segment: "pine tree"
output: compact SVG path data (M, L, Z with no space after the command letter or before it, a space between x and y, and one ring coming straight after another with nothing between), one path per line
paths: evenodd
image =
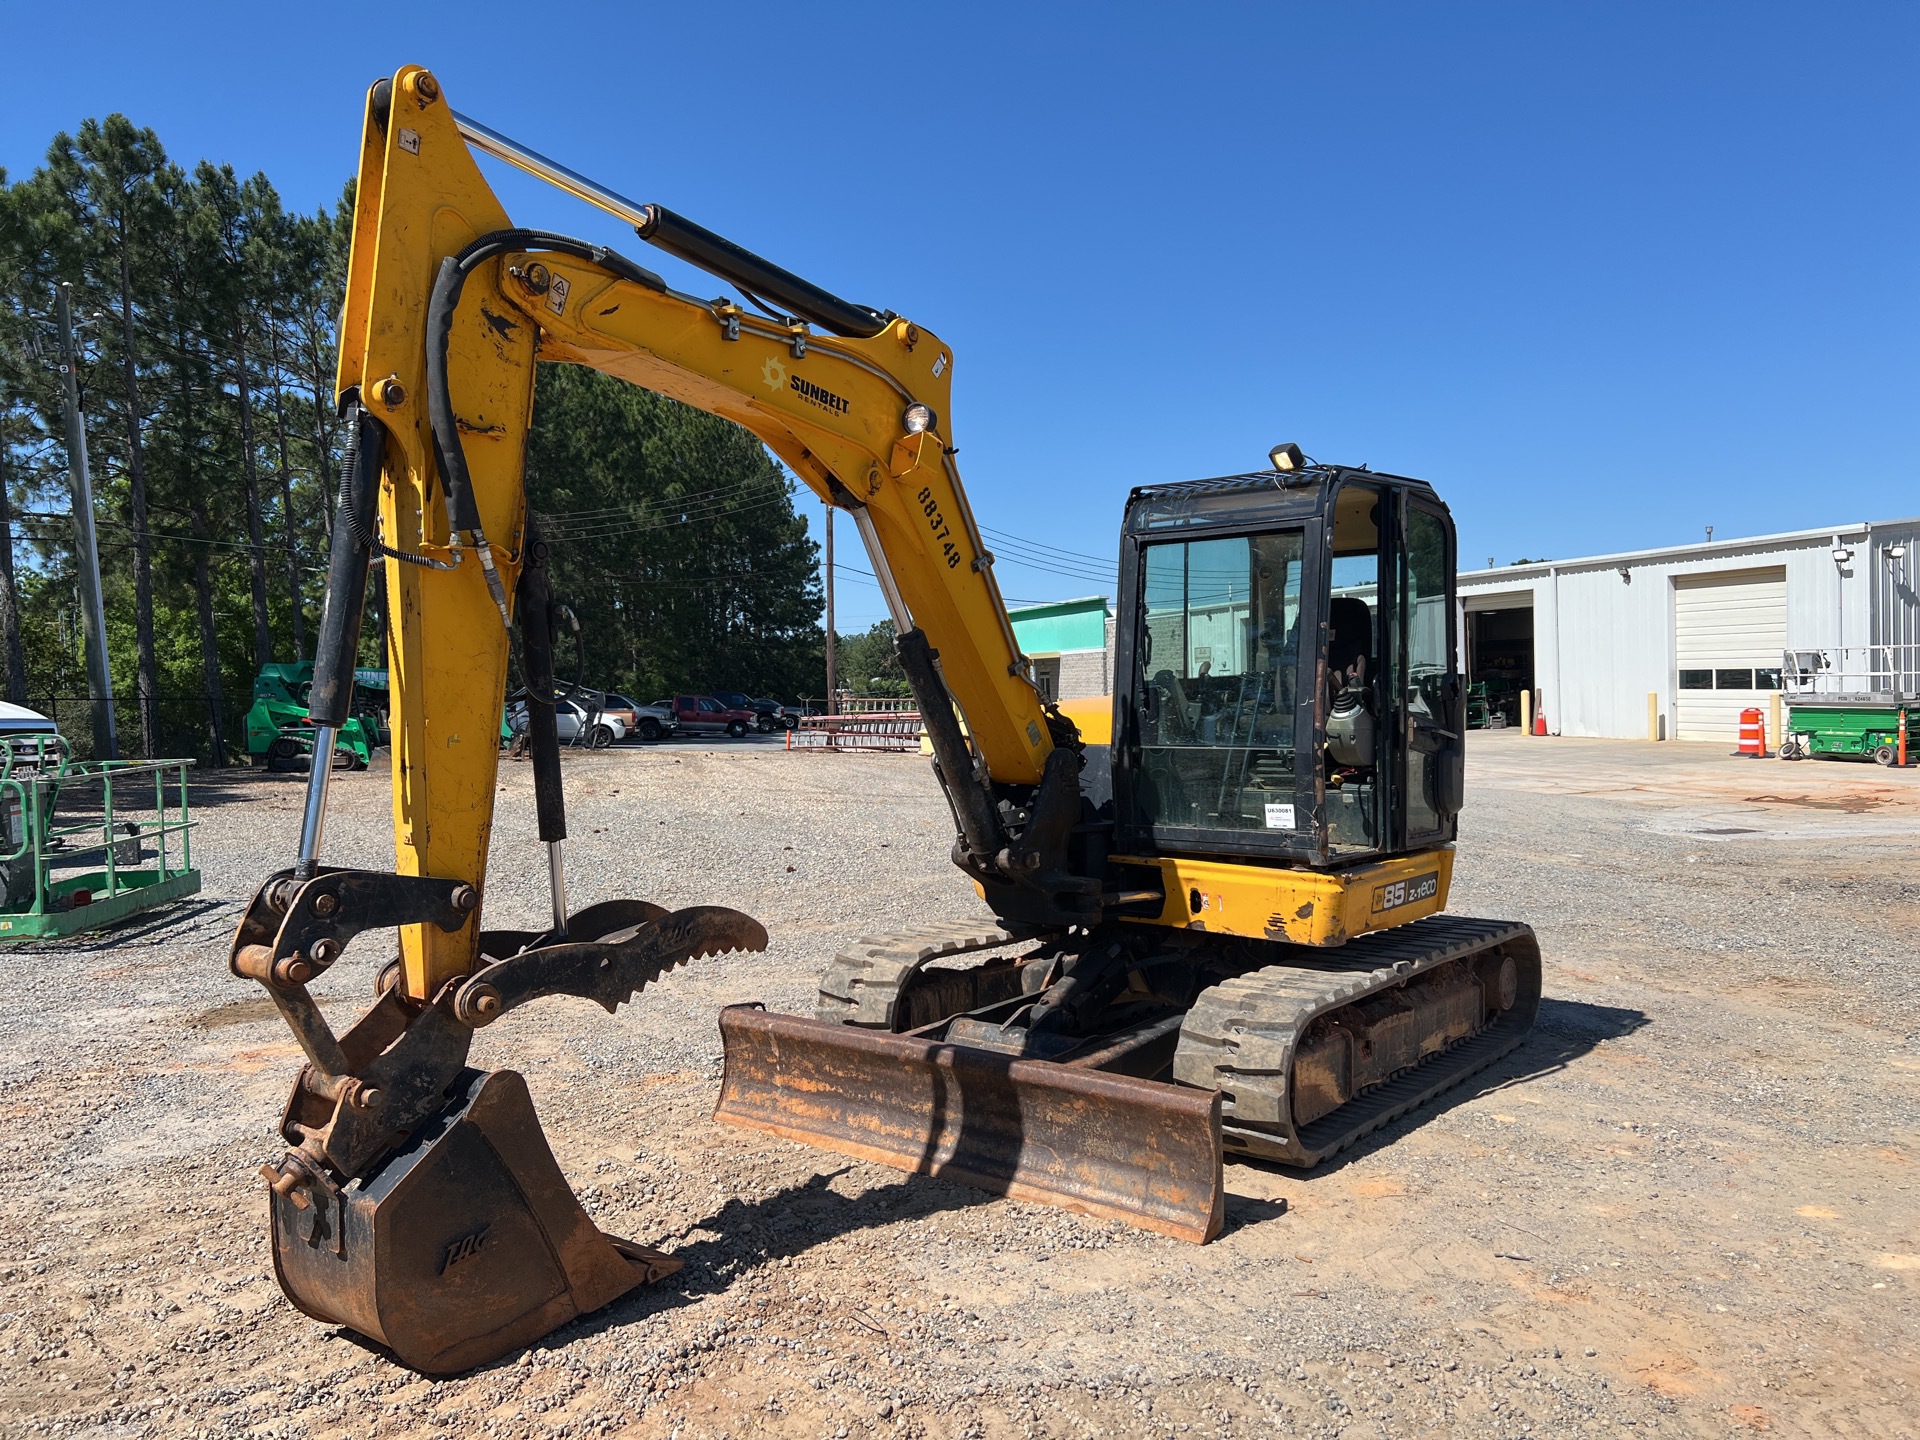
M61 267L80 289L88 311L98 310L109 323L101 337L118 378L116 445L102 452L101 460L117 460L126 492L133 568L137 698L143 754L154 755L159 750L157 705L158 683L153 624L152 553L144 433L149 417L141 392L147 354L137 300L159 231L165 228L153 179L167 162L154 132L135 128L124 115L113 114L104 122L86 120L76 136L58 134L50 147L44 183L57 208Z
M541 366L528 457L528 494L552 551L556 594L573 605L585 628L590 683L639 691L642 701L671 690L728 688L796 695L820 667L818 553L793 505L793 483L755 438L730 423L606 376L569 366Z
M231 168L202 161L195 171L195 184L202 197L202 213L210 224L218 263L214 292L220 338L228 366L237 421L236 460L244 491L254 640L254 663L257 669L274 662L266 568L265 522L261 500L254 408L255 381L253 347L256 336L255 298L257 250L253 243L266 219L271 188L261 174L241 185ZM277 197L270 204L277 211Z

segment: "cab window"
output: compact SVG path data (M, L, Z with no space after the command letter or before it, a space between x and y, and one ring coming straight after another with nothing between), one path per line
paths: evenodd
M1204 830L1293 831L1302 820L1295 803L1294 729L1304 531L1297 530L1148 545L1143 552L1142 607L1138 640L1141 754L1139 797L1147 824Z

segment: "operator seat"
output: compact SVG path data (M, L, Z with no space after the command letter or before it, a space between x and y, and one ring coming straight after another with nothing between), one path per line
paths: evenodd
M1364 660L1363 678L1371 678L1376 672L1373 638L1373 614L1363 600L1350 596L1337 596L1332 599L1329 610L1328 672L1336 691L1345 683L1332 678L1338 673L1344 673L1356 659Z

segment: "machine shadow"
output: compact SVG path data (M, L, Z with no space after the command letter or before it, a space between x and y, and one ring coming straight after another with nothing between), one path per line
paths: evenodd
M673 1252L684 1268L658 1282L632 1290L611 1303L495 1360L461 1373L464 1377L511 1369L526 1351L562 1348L578 1340L608 1332L725 1291L743 1275L833 1239L865 1229L996 1202L1004 1197L917 1174L848 1198L833 1191L830 1183L853 1168L850 1164L753 1201L729 1199L714 1212L689 1224L680 1234L706 1236ZM399 1364L385 1345L338 1325L328 1334ZM625 1237L647 1245L671 1237L637 1235Z
M660 1282L631 1291L600 1310L571 1322L527 1348L557 1348L721 1293L747 1273L858 1231L999 1202L1005 1197L927 1175L910 1175L852 1197L837 1194L830 1184L854 1167L847 1165L755 1200L730 1199L680 1232L703 1237L672 1252L685 1268ZM1516 1050L1416 1111L1379 1130L1311 1172L1231 1155L1228 1161L1302 1180L1327 1175L1388 1145L1428 1120L1481 1096L1563 1070L1603 1042L1629 1035L1653 1022L1643 1011L1543 997L1535 1028ZM1287 1201L1228 1194L1223 1237L1287 1214ZM343 1327L331 1333L374 1353L386 1354L385 1348ZM522 1352L517 1350L469 1374L511 1368ZM644 1245L659 1237L629 1236Z
M1310 1179L1328 1175L1389 1145L1429 1121L1479 1097L1558 1072L1605 1041L1621 1038L1653 1023L1643 1011L1542 996L1535 1026L1516 1050L1422 1106L1379 1129L1318 1166L1305 1170L1256 1159L1229 1155L1230 1163L1266 1169L1295 1178ZM1248 1203L1244 1197L1229 1197L1229 1208Z
M998 1202L1003 1197L924 1175L912 1175L848 1198L834 1191L830 1183L853 1168L850 1164L752 1201L730 1198L715 1211L689 1225L683 1234L703 1237L672 1252L685 1268L658 1283L635 1290L556 1333L555 1343L599 1333L726 1291L740 1276L853 1232Z
M164 903L157 909L135 913L96 930L80 931L68 936L15 942L8 953L54 953L78 955L112 951L129 944L152 939L167 931L183 928L216 916L222 920L221 931L230 930L232 922L224 922L225 913L233 909L232 903L221 899L202 896Z

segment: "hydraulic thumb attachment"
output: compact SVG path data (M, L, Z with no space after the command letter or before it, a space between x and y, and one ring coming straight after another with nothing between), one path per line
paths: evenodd
M451 1374L487 1362L680 1267L675 1259L600 1233L574 1198L544 1139L523 1078L513 1071L486 1072L465 1065L473 1031L531 1000L554 994L590 998L610 1011L669 969L699 956L765 948L767 937L759 923L729 908L698 907L671 913L640 900L605 902L573 915L566 937L501 930L479 934L480 967L448 983L425 1006L408 1000L397 983L397 962L382 969L375 1003L345 1035L335 1036L307 988L362 930L426 923L454 933L472 922L480 900L472 886L450 881L320 867L310 879L278 873L256 895L234 939L230 970L264 985L308 1057L280 1124L286 1156L261 1170L268 1183L276 1275L294 1305L317 1320L345 1325L389 1347L403 1363L429 1374Z

